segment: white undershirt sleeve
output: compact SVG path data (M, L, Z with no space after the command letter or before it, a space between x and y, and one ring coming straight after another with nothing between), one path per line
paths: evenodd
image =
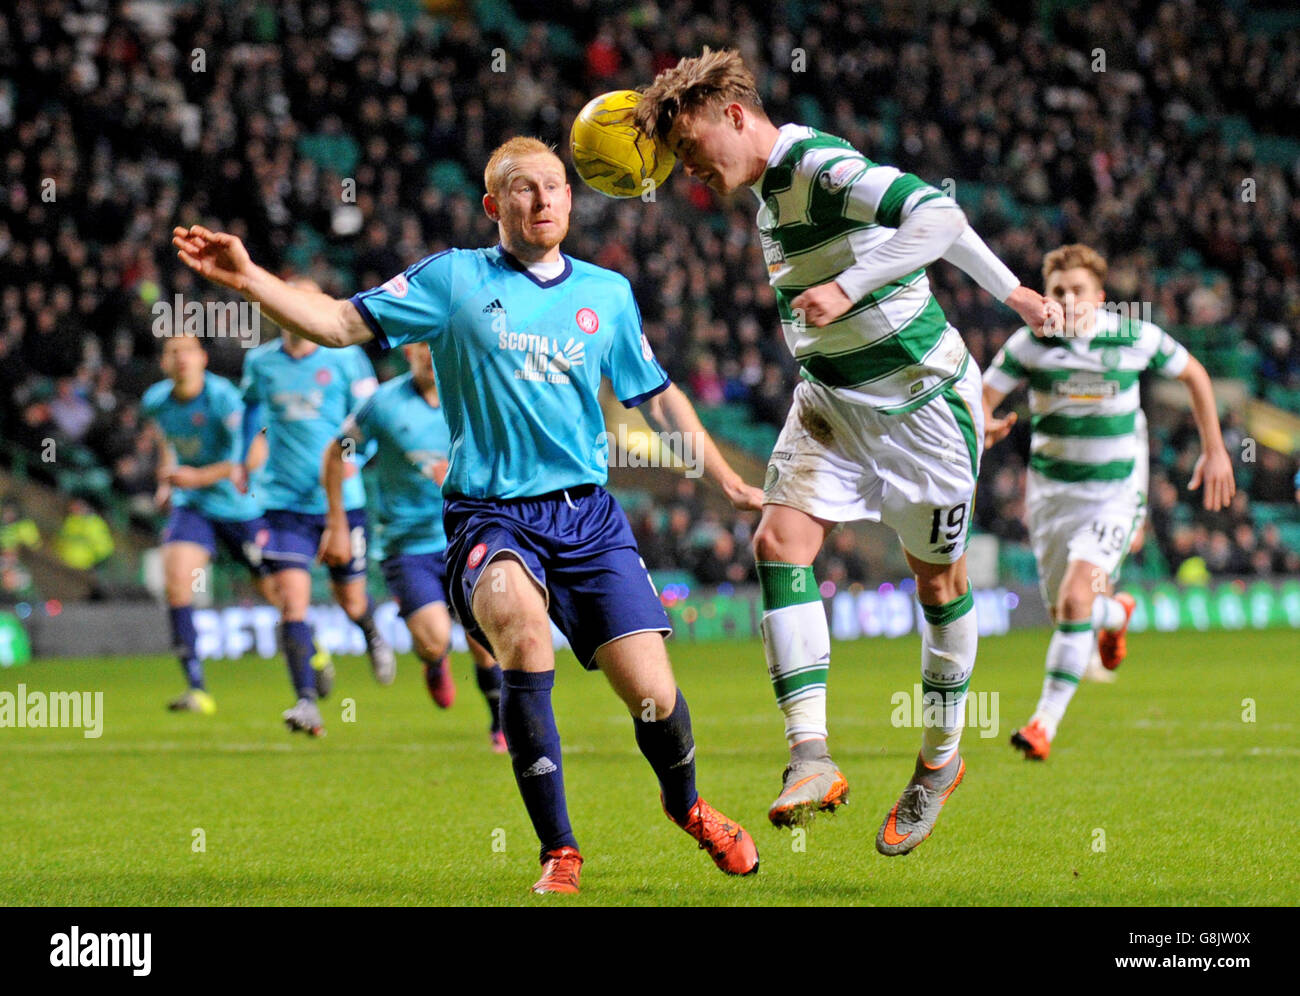
M957 239L946 249L942 258L961 269L999 302L1003 302L1020 283L1019 279L989 248L973 228L967 226Z
M965 215L956 203L945 197L932 197L908 211L893 236L858 258L856 263L838 275L834 280L850 300L856 302L869 293L941 258L966 227Z

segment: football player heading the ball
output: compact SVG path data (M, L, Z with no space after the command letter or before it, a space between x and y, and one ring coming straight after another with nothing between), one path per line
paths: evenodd
M285 283L251 261L239 238L196 226L175 229L173 242L184 264L260 304L274 320L309 340L337 349L376 338L382 346L428 341L451 434L450 461L444 485L449 593L468 631L495 652L503 670L502 723L521 795L541 843L543 873L535 892L577 892L582 859L567 816L559 739L551 704L554 668L550 621L554 620L585 667L602 670L632 715L637 743L658 777L665 811L729 874L755 873L759 855L749 834L708 805L695 790L695 747L687 704L676 684L662 639L671 629L622 511L603 486L607 479L607 433L597 394L604 375L626 407L639 407L653 428L693 434L703 448L704 468L739 509L759 509L763 494L742 481L714 445L685 395L669 381L642 332L638 309L626 277L562 254L572 200L563 162L536 139L512 138L494 151L485 170L484 211L498 226L501 244L489 249L450 249L422 259L382 286L343 300Z
M927 724L910 783L879 829L876 849L887 855L906 854L929 835L946 799L965 772L958 750L978 634L964 560L983 435L980 372L929 289L925 268L942 258L961 268L1034 327L1041 327L1056 307L1020 282L969 227L956 202L914 175L871 161L840 138L795 123L777 127L763 111L754 79L737 52L707 50L659 74L633 111L636 123L648 137L665 139L689 174L723 195L748 186L758 200L759 235L787 343L804 375L768 467L763 515L753 541L764 607L762 629L769 672L784 716L790 760L768 818L779 826L801 822L846 800L848 785L827 749L826 690L830 648L827 620L811 566L828 533L841 521L883 521L899 534L926 618L922 631L922 687L938 723Z

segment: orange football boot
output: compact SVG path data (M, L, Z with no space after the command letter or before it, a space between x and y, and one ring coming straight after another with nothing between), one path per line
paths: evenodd
M1022 751L1026 759L1033 760L1046 760L1050 751L1050 741L1040 722L1034 721L1012 733L1010 741L1012 745Z
M546 852L542 865L543 871L541 878L531 887L531 891L538 894L561 893L579 893L580 868L584 860L576 848L567 846Z
M739 824L732 821L716 810L701 798L697 799L684 824L673 821L688 833L710 856L721 870L730 875L748 875L756 873L759 868L759 855L752 838Z
M1127 629L1137 602L1131 594L1124 592L1115 596L1115 600L1123 606L1126 612L1124 625L1119 630L1103 630L1098 633L1097 645L1102 664L1108 670L1115 670L1124 660L1127 652L1126 643Z

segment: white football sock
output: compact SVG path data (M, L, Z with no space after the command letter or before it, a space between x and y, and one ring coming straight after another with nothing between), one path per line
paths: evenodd
M965 720L966 697L978 642L978 628L970 588L967 592L951 602L939 606L921 605L926 620L922 633L922 676L924 729L921 752L924 763L931 768L943 767L957 753Z
M826 684L829 667L830 639L825 611L810 566L761 561L757 566L763 590L764 611L761 624L766 661L778 704L784 714L786 739L789 746L811 738L827 738L826 707Z
M1126 613L1123 605L1114 598L1103 594L1099 594L1094 598L1092 612L1092 625L1095 630L1120 630L1126 623Z
M1049 740L1053 739L1091 656L1094 636L1091 621L1060 621L1050 641L1046 659L1046 673L1039 702L1031 721L1037 720L1042 724Z

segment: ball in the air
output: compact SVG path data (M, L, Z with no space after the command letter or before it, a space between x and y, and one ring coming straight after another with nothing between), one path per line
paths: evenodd
M664 142L647 138L633 125L632 112L641 95L634 90L621 90L604 94L589 101L575 119L570 138L571 155L578 174L589 186L612 198L628 198L640 196L665 181L675 165L675 156Z

